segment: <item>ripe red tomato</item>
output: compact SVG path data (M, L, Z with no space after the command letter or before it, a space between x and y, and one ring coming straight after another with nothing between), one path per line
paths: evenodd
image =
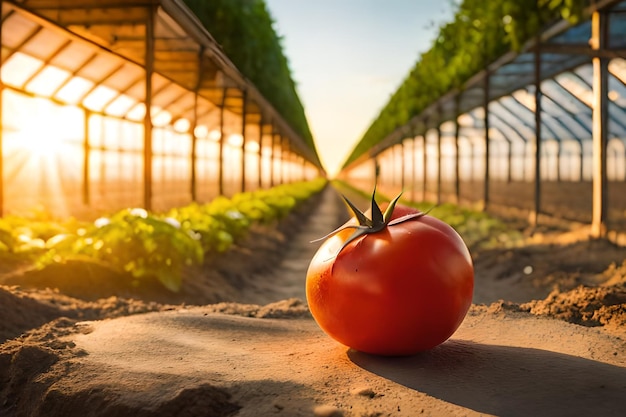
M318 325L330 336L342 344L362 352L384 355L408 355L433 348L447 340L461 324L472 302L474 274L470 253L462 239L452 227L438 219L422 213L422 215L396 224L385 225L381 230L358 237L342 248L346 240L350 239L357 221L353 218L345 223L353 228L339 231L324 242L312 260L307 272L306 293L309 308ZM420 213L412 208L396 204L388 220L392 221L406 215Z

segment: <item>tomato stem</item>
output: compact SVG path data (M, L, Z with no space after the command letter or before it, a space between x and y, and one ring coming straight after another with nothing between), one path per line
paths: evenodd
M342 195L342 197L354 215L360 225L344 225L324 236L311 242L317 242L328 238L343 230L350 229L355 229L354 233L348 237L337 252L336 256L350 243L360 237L365 235L379 232L390 226L399 224L412 219L416 219L425 215L430 211L413 213L391 220L394 209L402 194L402 192L395 197L389 204L384 214L375 200L376 187L374 187L371 200L371 206L372 218L370 219L352 203L349 199Z

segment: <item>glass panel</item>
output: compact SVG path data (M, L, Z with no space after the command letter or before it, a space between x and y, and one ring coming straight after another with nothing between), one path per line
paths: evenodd
M517 103L510 97L504 97L497 102L493 102L489 105L491 111L498 114L504 122L509 124L519 131L523 131L524 128L532 132L532 136L534 137L534 115L529 110ZM542 132L545 136L547 132Z
M72 75L68 72L53 66L47 66L28 83L25 87L26 91L28 91L40 95L49 97Z
M78 42L73 42L64 48L50 60L50 64L63 68L72 72L74 72L84 65L85 62L93 56L95 52L93 48L86 43Z
M106 113L113 116L122 117L126 115L133 106L137 103L136 100L124 94L121 94L116 98L106 107L105 112Z
M142 78L145 72L142 68L134 64L126 63L124 66L108 77L103 82L103 84L108 86L119 91L124 91L128 89L136 80Z
M102 111L105 105L111 101L115 97L119 94L119 93L103 85L98 85L83 101L83 105L89 109L95 111Z
M531 139L535 137L534 129L532 129L526 124L522 121L513 115L507 110L498 102L492 102L489 107L490 111L494 115L503 123L509 126L521 136L527 139ZM494 118L490 118L490 123L498 123Z
M113 71L116 67L120 66L122 62L120 58L109 55L100 54L90 61L82 68L80 70L77 75L84 77L93 81L100 82Z
M591 88L574 75L571 73L567 72L558 75L555 77L555 81L568 91L572 95L577 98L587 106L590 107L592 106L592 92Z
M613 58L609 63L609 71L623 83L626 83L626 60L621 58Z
M574 114L585 113L590 112L590 108L573 96L571 92L570 92L557 82L553 80L547 80L542 83L542 90L556 101L560 107L561 107L569 113Z
M126 115L127 118L134 121L141 121L144 119L146 111L145 106L145 105L142 101L141 103L137 103L132 109L130 109Z
M23 52L29 55L48 61L53 53L58 50L63 44L67 42L67 38L61 35L61 33L43 28L24 45L19 49Z
M43 66L43 62L40 60L29 56L20 52L15 52L6 62L2 63L1 74L2 82L8 85L15 87L20 88Z
M18 13L13 13L2 24L2 44L12 49L16 48L23 43L25 39L33 33L39 26L34 22L29 20L25 17Z
M85 95L89 91L93 88L94 83L81 77L74 77L58 91L55 95L56 98L62 101L72 104L78 104Z
M576 127L576 122L570 119L572 118L546 96L544 95L541 100L542 116L542 121L544 125L548 127L556 140L573 139L578 137L570 127ZM533 94L525 90L518 90L512 94L514 98L534 113L536 105L534 94L534 85L532 88Z
M608 41L610 49L615 49L622 48L626 47L626 38L624 35L626 32L626 14L622 13L611 13L609 16L609 26L608 24L609 32Z
M144 101L145 95L145 85L144 78L142 77L135 80L133 85L125 90L125 94L133 98L138 101Z
M172 83L165 88L153 95L153 105L158 106L164 107L169 105L176 100L180 99L182 95L187 91L178 85Z

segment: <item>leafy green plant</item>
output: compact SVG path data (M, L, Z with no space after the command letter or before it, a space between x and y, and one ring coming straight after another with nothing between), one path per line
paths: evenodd
M26 252L39 268L72 260L95 262L132 277L131 284L138 287L155 279L170 291L177 292L181 288L184 268L204 263L208 254L225 252L245 236L253 224L272 224L285 216L299 204L321 190L327 181L320 178L315 180L281 185L269 189L237 194L231 198L221 196L205 204L192 203L186 206L175 208L163 214L152 213L140 208L123 209L107 217L102 217L91 223L72 222L36 221L18 217L0 218L0 251L13 258Z
M213 252L221 253L226 251L238 240L244 237L252 224L270 224L284 217L300 203L321 190L326 182L322 178L317 180L280 185L273 188L235 194L232 198L219 197L206 204L194 204L170 210L166 215L179 221L183 229L200 235L200 239L204 252L208 253Z
M243 226L249 224L246 218L241 218L240 213L235 214L233 210L221 214L216 212L215 208L211 209L210 204L201 205L197 204L192 204L187 206L170 210L168 216L177 220L181 224L181 228L190 233L194 233L198 235L201 246L204 253L214 252L221 253L226 251L231 247L235 240L235 235L242 236L244 231ZM235 220L239 217L239 221Z
M132 208L120 211L110 217L99 218L91 225L75 234L63 234L52 237L47 243L49 250L40 260L42 267L52 262L60 262L75 258L85 258L103 262L118 271L130 274L134 279L133 284L139 286L142 280L155 278L169 290L178 291L182 282L182 268L201 263L203 259L203 252L198 237L182 229L176 220L165 218L159 218L143 209Z
M60 235L68 232L79 227L80 223L72 219L62 222L51 219L43 213L35 213L34 215L24 216L11 215L0 218L0 253L9 254L27 259L39 256L42 252L46 250L46 241L53 236Z

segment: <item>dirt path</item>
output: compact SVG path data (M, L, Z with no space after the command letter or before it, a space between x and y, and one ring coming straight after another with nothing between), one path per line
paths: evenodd
M284 245L284 253L280 262L271 271L258 277L241 289L240 301L244 303L266 304L289 298L297 298L305 301L305 284L306 273L310 261L322 242L311 243L312 241L324 236L346 221L349 217L346 207L335 189L328 187L323 191L317 206L306 220L306 225L300 232Z

